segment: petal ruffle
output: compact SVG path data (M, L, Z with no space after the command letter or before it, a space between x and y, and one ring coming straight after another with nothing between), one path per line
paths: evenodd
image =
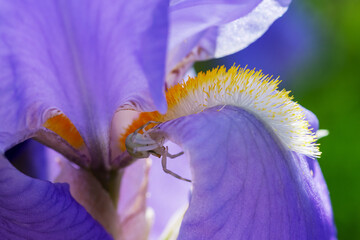
M91 217L82 206L77 203L70 195L68 184L53 184L49 182L33 179L22 174L12 166L4 157L0 156L0 234L3 239L32 239L36 240L47 239L112 239L102 226Z
M257 118L242 109L231 106L212 108L200 113L184 117L159 125L160 129L154 135L165 134L168 138L181 145L189 156L192 170L193 191L189 208L185 216L180 230L179 239L244 239L248 238L257 239L327 239L336 238L331 209L323 199L317 185L312 176L306 160L302 155L291 152L285 149Z
M167 75L167 81L171 86L176 79L180 81L183 76L178 72L184 73L186 70L194 61L207 59L213 57L221 57L238 51L246 47L262 35L274 21L286 11L290 1L270 0L252 0L238 1L226 0L204 1L200 0L194 1L179 1L173 0L170 4L170 34L168 50L167 72L180 76Z
M21 141L32 136L50 115L52 110L60 110L70 119L84 139L94 162L109 158L109 128L114 113L118 107L128 103L132 103L143 109L154 110L154 106L150 98L151 94L158 109L164 111L166 107L163 91L167 37L167 24L168 2L160 0L148 1L96 1L90 2L82 0L67 2L53 0L49 1L14 1L1 2L0 15L0 79L1 83L0 90L0 147L2 151Z

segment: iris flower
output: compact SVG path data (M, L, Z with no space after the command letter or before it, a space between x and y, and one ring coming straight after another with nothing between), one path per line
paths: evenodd
M166 236L182 239L241 239L245 238L300 239L327 239L336 237L328 191L316 158L320 154L309 126L316 130L317 126L316 117L292 101L287 92L277 90L277 82L257 71L234 67L227 71L222 67L177 85L194 61L229 54L245 47L261 35L275 19L283 14L289 2L277 0L213 1L87 1L13 0L0 2L0 151L0 239L147 239L151 226L151 212L147 211L146 200L149 166L148 161L134 159L135 153L154 154L164 158L166 147L165 140L171 140L181 146L190 160L192 188L189 205L184 216L180 215L181 228L176 222ZM31 137L62 154L61 171L54 183L28 177L14 168L4 156L7 150ZM147 121L163 122L137 135L156 144L150 147L129 137L132 151L126 151L125 138ZM132 119L126 110L144 112ZM129 123L127 131L121 130Z

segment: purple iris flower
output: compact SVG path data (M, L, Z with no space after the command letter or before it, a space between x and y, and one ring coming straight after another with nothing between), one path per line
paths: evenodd
M0 151L0 239L147 239L151 228L152 214L146 204L149 169L149 160L133 161L137 145L130 154L121 148L119 143L124 127L134 120L129 110L140 112L159 110L158 115L168 117L175 105L165 99L164 91L177 84L194 61L226 55L242 49L259 37L275 19L283 14L290 2L285 0L205 1L176 0L172 1L97 1L13 0L0 2ZM300 136L308 140L303 149L297 140L287 142L271 128L276 122L268 123L250 109L229 104L224 100L219 104L202 104L205 108L196 114L181 114L187 111L180 111L152 131L146 141L160 142L165 138L180 144L190 159L192 187L188 209L183 219L178 233L175 229L180 225L175 223L168 236L184 239L241 239L245 238L304 239L325 239L336 238L331 206L325 182L315 157L318 153L310 131ZM7 150L31 137L62 154L59 165L60 171L52 182L32 178L21 173L4 157ZM306 126L305 117L315 130L316 117L294 105L301 116L295 126ZM248 74L258 81L259 74L240 69L238 74ZM148 150L139 150L140 153L157 152L166 148L162 146ZM277 90L263 90L270 99ZM33 158L43 158L42 149L33 154ZM205 89L204 93L211 101L214 93ZM283 110L288 105L282 102L276 107ZM205 79L217 81L206 74ZM161 210L154 213L161 216Z

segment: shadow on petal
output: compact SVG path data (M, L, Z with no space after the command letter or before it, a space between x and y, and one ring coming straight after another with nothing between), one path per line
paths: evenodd
M43 180L48 180L47 168L48 162L46 158L46 147L43 145L31 139L17 145L5 152L6 157L13 165L15 167L22 172L27 175L31 177L36 178Z

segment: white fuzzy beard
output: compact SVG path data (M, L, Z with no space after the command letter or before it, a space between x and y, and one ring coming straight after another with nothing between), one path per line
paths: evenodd
M200 112L210 107L230 105L242 108L256 116L259 119L277 136L282 144L292 151L300 153L310 157L319 157L321 153L316 143L316 137L309 128L309 124L305 119L304 113L300 105L293 101L288 92L284 90L278 91L279 79L273 80L259 71L251 70L245 68L233 67L227 71L222 67L205 73L201 73L196 77L188 80L170 90L167 95L173 94L173 103L169 102L169 108L164 117L164 121ZM180 91L187 91L183 94L179 94ZM176 96L182 95L182 97Z

